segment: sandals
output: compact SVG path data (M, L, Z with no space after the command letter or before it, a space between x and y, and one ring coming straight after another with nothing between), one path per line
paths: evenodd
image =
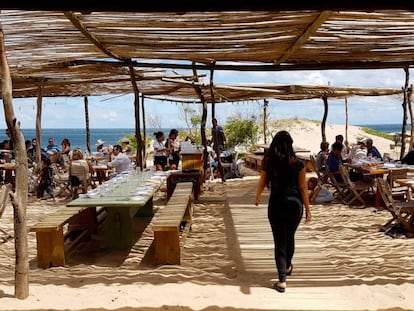
M281 293L284 293L286 289L286 287L282 287L281 284L284 282L276 282L278 283L274 283L273 288L277 291Z
M291 266L286 270L286 275L289 276L292 274L293 270L293 265L289 265Z

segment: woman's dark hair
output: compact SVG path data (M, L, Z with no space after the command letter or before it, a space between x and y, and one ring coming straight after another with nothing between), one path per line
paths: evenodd
M264 156L263 163L263 169L266 173L267 178L266 183L268 187L272 186L272 188L276 187L278 189L286 189L290 183L292 176L292 172L291 161L296 158L293 148L293 139L287 131L279 131L275 136L272 141L267 151Z
M170 136L173 135L177 135L178 134L178 130L176 129L171 129L169 134Z
M51 164L51 160L48 158L42 158L42 161L48 166L52 165Z
M115 145L114 144L113 149L115 149L122 153L122 147L119 145Z
M159 132L154 132L154 134L157 139L161 137L161 136L165 134L161 131L157 131Z

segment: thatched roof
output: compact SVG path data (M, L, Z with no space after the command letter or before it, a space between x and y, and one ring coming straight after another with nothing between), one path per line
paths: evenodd
M410 66L414 63L414 10L371 10L369 11L354 10L332 11L326 10L258 11L164 12L98 12L1 10L0 21L4 31L7 55L13 80L13 97L37 96L39 87L43 86L43 96L77 96L132 93L129 65L133 65L139 89L143 94L191 98L198 98L192 84L178 83L167 68L195 70L199 73L207 73L211 70L287 70L320 69L391 68ZM271 97L277 92L266 90L222 87L216 85L217 98L227 98L231 101ZM316 91L302 88L300 96L315 97ZM347 96L343 87L341 96ZM331 91L331 95L335 96L336 91Z

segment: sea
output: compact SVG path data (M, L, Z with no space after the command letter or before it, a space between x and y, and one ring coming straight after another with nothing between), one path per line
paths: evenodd
M71 149L78 148L85 151L87 150L86 135L86 129L74 128L48 129L47 128L42 130L41 147L45 148L48 143L48 138L52 137L57 145L59 145L63 138L67 138L71 141ZM104 140L105 145L112 145L119 144L121 139L127 136L134 135L136 129L132 128L123 128L111 129L95 128L90 130L90 143L91 151L94 151L96 147L95 144L98 139ZM400 133L402 127L400 123L396 124L358 124L357 126L365 127L387 133ZM21 129L26 140L30 140L36 136L36 133L35 129ZM157 130L150 128L147 131L147 137L154 137L153 134ZM4 131L0 133L0 142L8 138ZM167 136L170 130L171 129L160 129ZM407 131L410 131L410 123L407 126Z
M396 123L398 124L360 124L356 125L359 126L373 129L381 132L390 133L401 133L402 128L402 124L400 123ZM407 124L406 131L410 131L411 129L411 125L409 124Z

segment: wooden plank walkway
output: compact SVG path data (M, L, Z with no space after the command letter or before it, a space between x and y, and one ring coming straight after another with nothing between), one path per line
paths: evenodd
M228 204L234 228L234 235L237 239L240 257L237 261L239 265L239 269L247 274L254 273L266 274L271 275L276 281L277 275L274 257L274 245L270 225L267 216L267 211L268 193L263 194L259 207L254 207L253 202L255 194L257 182L251 183L244 183L242 193L227 193ZM293 275L288 278L289 287L296 286L317 286L340 285L342 281L346 279L347 275L345 271L341 272L333 263L329 261L325 253L322 245L312 240L306 225L302 221L296 234L296 248L293 261L294 269ZM251 202L246 202L246 198L250 198Z

